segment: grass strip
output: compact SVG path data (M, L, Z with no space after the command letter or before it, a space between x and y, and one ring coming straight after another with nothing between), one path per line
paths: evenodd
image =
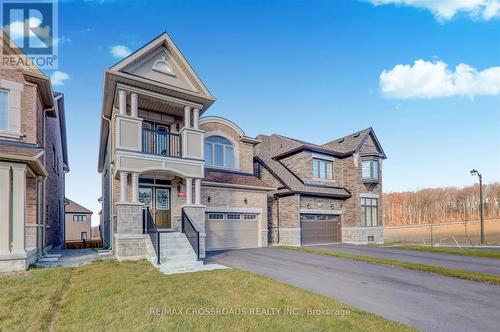
M0 274L0 331L98 331L102 330L117 331L321 331L416 331L413 328L349 306L328 297L317 294L255 274L235 269L210 271L165 276L146 261L132 262L101 261L75 268L57 268L37 269L17 274Z
M314 254L318 254L340 258L350 259L356 261L384 265L416 271L432 273L465 280L489 283L491 284L500 285L500 276L485 273L452 269L431 265L405 262L389 259L378 258L333 251L332 250L300 247L283 246L275 247L276 248L280 248Z
M393 249L408 250L422 251L427 252L439 253L457 255L478 257L485 258L500 259L500 251L494 251L474 249L462 248L464 249L456 248L430 247L431 246L406 245L400 245L402 246L396 245L398 246L389 246Z

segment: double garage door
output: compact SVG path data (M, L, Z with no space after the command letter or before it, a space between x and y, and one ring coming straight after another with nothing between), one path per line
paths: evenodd
M301 233L302 245L325 244L330 243L341 242L341 221L339 215L311 214L301 214Z
M235 249L242 248L254 248L259 246L258 218L259 214L247 213L211 213L206 213L206 249L209 250Z

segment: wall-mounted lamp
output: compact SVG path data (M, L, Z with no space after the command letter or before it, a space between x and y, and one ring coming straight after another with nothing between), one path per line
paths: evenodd
M176 127L176 131L179 132L180 128L179 122L178 124L177 122L175 129Z
M309 204L307 204L307 208L310 209L311 207L311 205Z
M208 196L207 199L208 203L212 202L211 201L211 196Z
M331 209L334 210L335 208L334 204L331 204Z
M248 204L248 199L246 198L244 198L244 204Z
M177 193L179 194L181 191L181 186L179 185L177 185Z

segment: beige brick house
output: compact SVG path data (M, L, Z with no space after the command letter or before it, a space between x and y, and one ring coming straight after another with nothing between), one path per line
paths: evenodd
M90 240L92 239L92 231L91 220L93 212L71 200L67 199L65 207L65 242L75 241Z
M146 258L158 264L184 264L204 258L207 250L260 247L270 243L302 244L339 241L352 242L382 241L380 213L377 209L378 203L368 209L379 217L369 221L371 228L361 221L361 209L367 210L365 198L381 199L381 161L385 156L373 131L369 129L323 145L318 146L277 135L249 138L239 126L227 119L215 116L202 116L215 100L167 34L159 36L105 72L98 171L102 174L101 222L104 245L110 248L117 259L135 259ZM371 178L361 177L369 165ZM317 234L326 230L327 236L318 238Z
M37 67L11 67L0 64L0 271L23 270L50 248L62 245L64 234L64 207L65 173L69 171L66 142L64 95L53 92L49 79ZM4 43L3 52L14 57L20 56L17 50L9 49L9 43ZM8 38L3 34L4 42Z

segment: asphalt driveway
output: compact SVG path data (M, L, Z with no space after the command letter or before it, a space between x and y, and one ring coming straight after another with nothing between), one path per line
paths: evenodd
M257 249L237 250L210 253L207 261L250 271L318 293L335 298L355 307L378 314L386 318L399 321L426 331L500 331L500 286L451 278L432 274L401 269L315 254L311 254L276 248L261 248Z
M500 275L500 259L495 259L485 258L465 256L446 254L427 252L408 250L397 249L388 247L382 247L340 244L328 245L311 246L311 248L318 248L359 255L416 263L439 266L448 268L479 272Z

